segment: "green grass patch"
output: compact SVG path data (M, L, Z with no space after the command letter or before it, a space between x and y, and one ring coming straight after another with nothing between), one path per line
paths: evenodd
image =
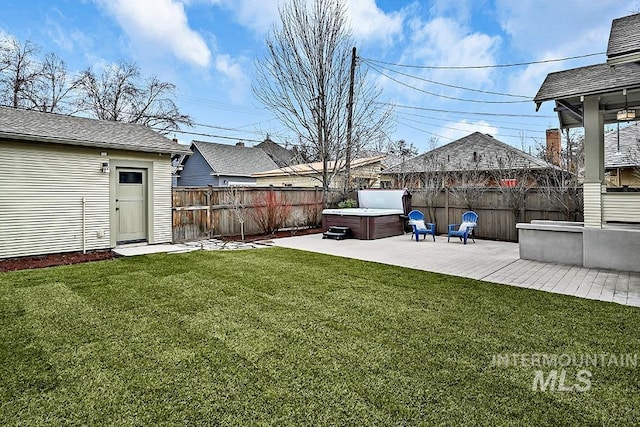
M640 309L384 265L278 248L260 250L163 254L0 274L0 425L76 424L111 425L171 424L279 425L462 425L631 425L640 423L640 368L605 363L589 367L589 391L533 390L535 370L566 372L565 386L576 383L577 366L530 367L518 362L509 367L492 365L493 355L640 354Z

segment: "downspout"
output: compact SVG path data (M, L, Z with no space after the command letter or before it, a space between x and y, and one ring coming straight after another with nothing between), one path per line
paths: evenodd
M85 197L82 197L82 242L83 254L86 254L86 201Z

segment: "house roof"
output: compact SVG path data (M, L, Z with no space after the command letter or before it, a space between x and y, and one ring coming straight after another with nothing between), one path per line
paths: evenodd
M500 169L545 169L553 166L549 163L526 153L485 134L479 132L475 132L462 138L415 157L405 162L387 169L382 173L387 174L426 172L426 170L440 172L450 172L466 170L477 170L484 171Z
M149 128L140 124L136 124L99 120L86 118L5 107L0 107L0 138L16 140L93 147L158 153L187 154L191 153L187 147L179 144Z
M560 71L548 74L534 99L538 110L544 101L555 100L556 110L562 128L583 127L583 97L595 95L599 97L600 110L604 111L603 118L604 124L617 122L617 112L623 109L640 107L640 46L638 42L640 35L640 13L613 20L608 45L606 64L600 64Z
M254 173L272 169L277 167L276 163L262 150L258 148L199 141L193 141L190 148L193 150L198 150L211 168L214 174L236 176L250 176Z
M612 130L604 134L605 154L605 168L628 167L635 167L640 166L640 125L636 122L628 126L620 128L619 133L617 129Z
M252 174L253 177L283 176L296 175L306 175L320 173L323 169L323 162L314 162L310 163L298 164ZM382 155L380 156L361 158L352 160L350 165L351 169L357 168L380 162L386 157ZM334 171L337 167L339 171L344 168L344 162L340 162L336 165L336 161L330 161L328 165L329 171Z
M266 139L262 142L256 145L255 148L258 148L264 151L275 162L277 166L282 167L292 164L292 160L295 154L290 150L287 149L272 141L267 134Z
M638 42L640 35L640 14L636 14L613 20L611 28L607 51L607 63L610 65L616 65L625 62L640 61L640 46Z

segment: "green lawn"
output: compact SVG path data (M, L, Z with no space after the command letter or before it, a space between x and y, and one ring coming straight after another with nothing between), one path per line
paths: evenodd
M54 268L0 274L0 425L75 424L104 425L192 424L367 425L445 424L492 425L510 424L539 425L628 425L640 423L640 366L589 366L591 386L587 392L533 391L535 369L529 366L494 366L491 358L497 354L635 354L640 352L640 309L365 262L277 248L256 250L145 256ZM567 367L567 383L576 383L576 366Z

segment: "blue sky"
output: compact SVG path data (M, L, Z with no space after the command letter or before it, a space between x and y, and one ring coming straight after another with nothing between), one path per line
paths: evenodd
M197 139L233 144L244 139L249 146L269 133L276 142L297 140L254 99L251 89L255 59L264 55L264 36L278 20L278 0L22 0L2 0L0 31L21 41L29 39L41 46L43 53L54 52L66 62L71 72L77 72L92 66L96 70L118 60L132 60L140 65L144 75L155 75L178 86L176 104L200 126L184 130L220 136L211 137L175 134L182 143ZM371 60L419 66L476 66L538 61L605 52L611 20L640 10L640 1L586 0L444 0L422 1L383 0L345 0L362 67L369 67ZM393 69L423 80L387 71L390 76L422 91L397 83L370 67L368 74L382 90L382 101L413 108L396 107L394 128L388 136L394 141L403 139L425 152L434 137L440 146L474 131L484 132L517 147L529 147L543 142L545 128L558 126L550 102L537 113L533 102L524 99L464 90L450 86L533 97L548 72L605 62L605 55L599 55L575 60L516 67L451 70L397 67ZM526 101L503 104L494 101Z

